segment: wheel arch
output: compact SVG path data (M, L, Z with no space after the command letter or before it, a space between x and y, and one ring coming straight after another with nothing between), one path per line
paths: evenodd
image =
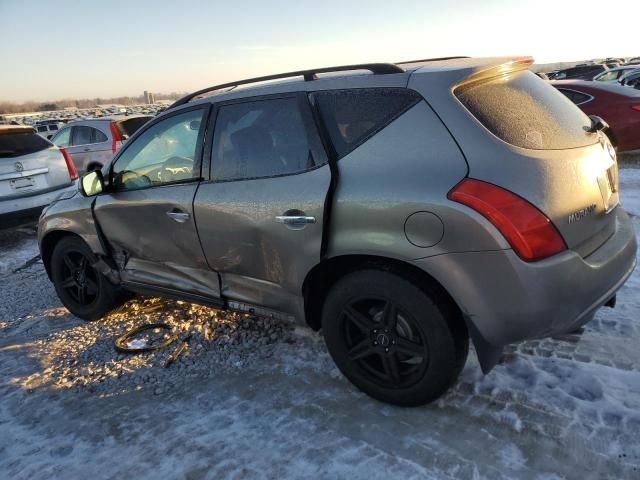
M52 254L56 246L62 238L70 236L76 237L84 241L80 235L66 230L52 230L43 237L40 243L40 247L41 257L47 274L50 280L52 279L51 270L51 260Z
M466 326L461 310L455 300L437 280L422 269L405 261L382 256L353 254L331 257L319 262L307 275L302 286L306 323L314 330L320 330L322 306L330 287L347 274L360 270L369 269L388 271L404 278L415 284L426 293L444 300L445 307L450 309L451 317L456 325L451 325L456 332L460 327L466 331ZM319 291L320 295L313 295Z

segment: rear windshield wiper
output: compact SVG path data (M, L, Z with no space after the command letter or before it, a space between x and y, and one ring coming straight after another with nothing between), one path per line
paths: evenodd
M600 117L596 115L589 115L591 122L591 126L585 130L590 133L597 133L598 131L602 131L608 129L609 125Z

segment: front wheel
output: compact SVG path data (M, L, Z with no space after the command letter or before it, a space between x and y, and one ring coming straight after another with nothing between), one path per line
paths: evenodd
M322 327L327 347L337 366L352 383L367 394L379 400L396 405L415 406L429 403L444 394L454 382L466 360L468 341L466 329L451 327L457 319L447 318L451 313L443 299L435 298L404 278L384 271L366 270L347 275L332 288L323 306Z
M68 236L61 239L54 248L51 259L51 268L52 278L56 292L63 304L72 314L85 320L94 320L99 319L122 302L122 298L119 294L116 286L112 284L101 274L91 266L92 253L84 241L77 237Z

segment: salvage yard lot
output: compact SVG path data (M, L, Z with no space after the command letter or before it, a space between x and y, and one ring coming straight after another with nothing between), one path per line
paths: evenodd
M107 478L301 478L532 478L640 478L640 274L638 270L619 293L617 309L601 309L580 337L532 341L510 349L496 369L484 378L472 352L457 386L436 404L411 410L380 404L359 392L339 374L328 355L320 335L285 322L226 313L186 303L147 298L134 299L102 321L85 324L62 308L40 262L16 270L38 253L34 234L26 229L0 234L0 471L5 478L24 479L76 477ZM168 369L163 366L172 348L134 356L117 353L113 347L114 338L133 326L150 321L166 321L184 334L194 333L189 351ZM620 173L622 200L640 236L640 168L624 168Z

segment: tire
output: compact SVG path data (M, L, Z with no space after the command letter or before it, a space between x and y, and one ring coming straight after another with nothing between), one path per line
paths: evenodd
M114 286L101 274L91 267L92 252L85 242L78 237L68 236L62 238L55 246L51 259L51 266L52 280L57 294L65 307L74 315L88 321L97 320L122 303L123 298L119 293L118 287Z
M349 274L338 281L330 291L324 303L322 315L322 328L327 347L338 368L357 387L369 396L387 403L404 406L418 406L432 402L444 394L456 380L466 360L468 349L468 334L463 324L450 316L456 314L447 301L433 292L427 292L404 278L386 271L364 270Z

